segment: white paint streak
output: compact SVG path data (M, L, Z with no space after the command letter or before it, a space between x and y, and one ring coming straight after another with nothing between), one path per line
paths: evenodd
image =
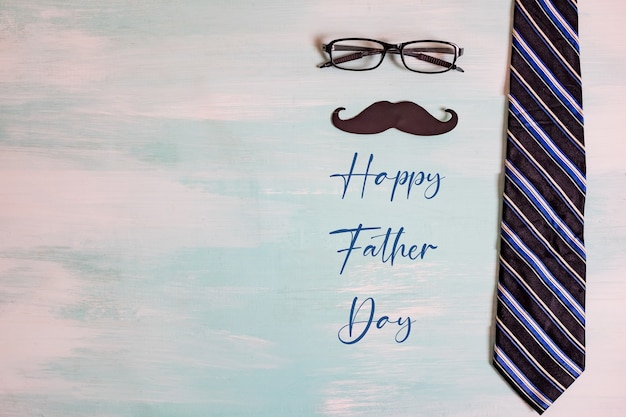
M22 28L16 26L10 27L6 30L7 36L0 37L0 83L47 85L73 90L82 88L90 83L103 79L107 72L104 51L107 46L107 39L95 36L79 29L65 28L59 28L47 22L29 23Z
M134 247L140 243L142 247L165 249L182 246L233 247L252 247L275 238L281 227L274 225L265 227L257 218L269 214L288 216L285 206L268 204L265 211L258 212L259 204L251 204L246 197L233 197L207 193L184 186L163 173L145 169L133 171L93 171L77 170L47 158L19 152L3 152L0 159L4 168L0 168L0 189L6 201L0 214L0 225L6 238L0 242L0 250L46 246L95 247L107 242Z
M57 264L50 262L2 258L0 265L0 280L3 290L3 299L9 301L0 304L0 368L0 394L11 394L45 392L52 394L77 388L72 384L45 368L53 361L75 355L77 349L87 347L89 339L97 332L73 320L62 318L61 313L64 308L80 299L81 283L79 279ZM21 277L26 273L34 278L34 282L21 282L16 277Z

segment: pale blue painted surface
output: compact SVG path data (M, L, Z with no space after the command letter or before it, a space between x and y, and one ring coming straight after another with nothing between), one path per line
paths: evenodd
M495 279L510 3L495 0L394 2L317 1L313 2L191 1L24 2L0 1L0 230L0 416L533 416L490 366L490 333ZM619 122L624 107L626 52L618 40L625 34L619 20L626 6L599 1L580 4L589 166L587 217L588 273L588 370L548 413L554 416L623 416L626 330L622 255L625 240L624 149ZM355 35L397 42L419 38L443 38L467 48L460 62L466 72L427 76L409 73L387 62L375 72L359 74L315 68L324 58L317 45L332 38ZM448 106L459 113L459 127L442 137L420 138L393 131L368 138L337 131L330 123L331 110L343 105L346 117L379 100L417 102L438 118ZM340 180L329 175L346 172L356 151L360 161L374 154L373 169L423 171L444 176L437 196L426 200L420 188L407 200L389 201L389 193L368 188L364 200L351 188L342 201ZM433 243L438 247L419 261L390 264L351 257L343 274L339 275L347 235L330 236L331 231L360 224L405 230L406 243ZM377 311L415 319L408 340L398 345L389 326L349 347L336 338L354 298L375 297Z

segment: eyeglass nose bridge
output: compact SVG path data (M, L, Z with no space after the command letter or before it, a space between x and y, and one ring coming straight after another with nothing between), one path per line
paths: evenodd
M402 49L404 46L404 44L392 44L383 42L379 42L383 45L383 51L381 59L381 63L386 58L388 51L392 55L390 58L394 65L402 67L402 66L407 67L402 57L401 58L402 53Z
M383 46L384 53L391 51L393 53L397 53L399 54L403 46L403 44L393 44L382 41L376 41L379 43Z
M405 43L393 44L378 40L374 42L376 42L383 46L383 49L380 57L380 61L376 67L380 66L384 62L388 52L392 55L399 56L400 63L396 58L390 58L395 65L408 68L404 62L404 59L401 57L402 53L402 49Z

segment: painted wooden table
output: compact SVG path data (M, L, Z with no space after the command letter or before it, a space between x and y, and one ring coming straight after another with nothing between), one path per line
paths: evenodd
M489 364L497 255L511 1L228 1L109 0L105 1L0 0L0 417L53 416L449 416L534 416ZM623 3L603 0L579 4L588 160L587 242L588 258L588 370L545 415L621 417L626 414L625 384L626 314L623 253L626 239L626 175L622 121L626 98ZM410 73L390 57L375 71L359 73L316 67L327 59L319 45L349 35L399 42L417 39L443 39L466 48L458 63L465 71L435 75ZM457 128L441 136L420 137L393 130L369 137L342 132L329 123L334 108L345 107L341 117L351 117L375 101L413 101L441 120L451 108L460 116ZM358 321L374 319L366 333L363 323L348 328L352 303ZM392 180L405 173L415 179L411 189ZM402 244L415 255L390 257Z

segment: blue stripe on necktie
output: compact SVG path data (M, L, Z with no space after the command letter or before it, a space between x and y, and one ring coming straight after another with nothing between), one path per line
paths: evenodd
M575 13L578 13L577 0L566 0L568 4L572 9Z
M524 244L522 240L509 228L507 224L503 222L502 227L502 237L526 262L547 287L549 288L554 295L578 322L583 327L585 323L585 316L584 309L553 275L530 248Z
M577 118L581 124L585 120L582 111L582 106L558 80L542 61L535 54L530 46L526 43L518 32L514 30L513 45L520 55L536 72L548 87L562 103L567 108L572 112L573 116Z
M574 378L579 377L583 370L574 363L554 342L537 323L515 299L502 285L498 285L498 299L502 301L508 310L522 323L525 328L532 336L535 341L539 343L548 354L567 372Z
M538 388L534 386L514 364L506 354L500 349L496 347L494 354L495 363L500 366L503 371L512 378L514 383L536 406L542 410L546 410L552 403Z
M524 156L530 165L533 166L546 181L554 192L576 218L582 227L584 218L582 214L559 185L546 171L526 149L514 135L509 130L508 135L508 143L520 152L520 154Z
M505 336L515 347L519 352L535 370L539 373L557 390L562 393L565 389L561 383L557 380L546 370L541 366L533 356L529 354L525 348L520 342L502 322L499 321L495 324L498 328Z
M586 258L586 254L583 242L578 238L558 215L557 215L549 204L523 175L518 170L514 168L510 161L505 161L505 176L518 186L518 187L533 204L542 215L546 221L579 256L583 262Z
M586 283L566 261L554 247L550 245L547 239L542 235L539 232L516 205L505 194L504 203L509 208L510 208L515 216L527 227L530 232L553 257L554 260L562 267L564 272L582 289L586 289Z
M512 69L511 76L527 93L542 111L548 116L563 135L565 137L584 155L585 154L585 150L584 146L574 134L566 127L564 122L558 118L550 108L528 84L515 69Z
M528 295L535 305L537 305L543 312L550 321L554 324L556 329L568 339L576 350L584 354L586 350L584 346L576 339L558 319L554 313L545 304L532 289L527 282L521 279L520 275L514 270L512 268L505 260L501 259L500 261L500 265Z
M581 192L586 192L586 181L585 176L581 171L561 150L554 142L553 140L528 113L514 96L510 95L509 100L510 104L509 109L513 115L517 117L520 122L526 129L543 147L547 152L569 176Z
M551 42L549 38L538 25L525 7L519 3L515 4L519 10L521 15L544 45L544 49L552 54L569 74L575 81L579 85L581 85L581 78L579 73L574 69L554 46Z
M545 0L538 0L538 2L542 7L544 11L549 17L551 21L559 30L562 34L569 42L572 47L579 54L579 44L578 35L576 32L569 24L566 20L559 12L551 1Z

